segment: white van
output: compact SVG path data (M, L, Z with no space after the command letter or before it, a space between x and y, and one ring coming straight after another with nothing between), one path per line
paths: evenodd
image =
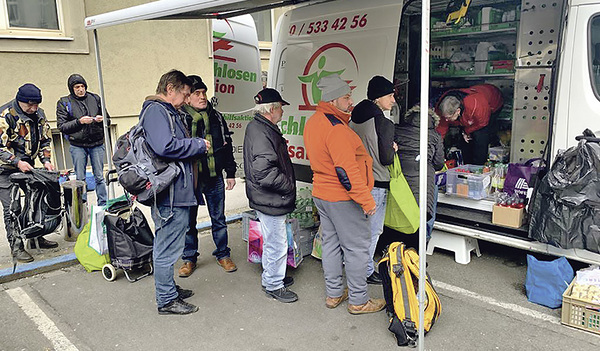
M262 89L260 59L258 40L254 21L251 15L244 15L225 19L212 19L213 54L214 76L214 90L210 88L209 93L214 92L212 102L223 115L232 134L234 155L238 168L237 175L241 176L243 172L243 161L242 152L243 148L244 132L247 125L253 118L254 96Z
M579 0L503 0L499 1L473 0L461 27L446 27L448 0L434 1L431 6L430 73L430 96L435 97L437 92L454 87L465 87L480 83L492 83L503 91L505 105L501 115L506 130L505 137L510 143L510 162L520 162L543 155L545 147L551 160L559 150L575 145L575 139L586 127L600 135L600 2ZM269 86L277 88L291 105L285 108L281 129L288 142L288 150L294 164L297 180L311 182L311 173L303 142L304 125L313 112L321 96L315 82L324 75L337 73L352 86L355 103L365 98L368 80L375 75L382 75L395 82L398 90L399 109L390 116L395 121L419 99L420 41L420 2L387 0L344 0L306 6L288 11L278 22L269 69ZM492 200L474 200L440 194L436 229L534 251L556 254L587 262L600 262L600 256L585 250L562 250L527 239L527 225L516 230L491 224Z

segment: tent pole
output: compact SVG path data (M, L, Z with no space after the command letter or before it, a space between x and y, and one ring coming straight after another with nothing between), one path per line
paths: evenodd
M94 28L93 33L97 70L98 74L99 90L101 101L102 115L106 117L107 116L106 103L102 71L97 30ZM104 140L106 155L107 162L109 171L113 169L112 156L112 147L109 127L108 125L108 121L105 117L103 120L104 134ZM109 198L115 198L114 184L112 183L107 184L109 192Z
M419 193L420 220L419 233L419 290L418 294L419 308L418 343L418 347L419 351L423 351L425 342L424 337L424 313L426 297L425 287L426 271L426 233L428 186L432 185L427 183L428 145L428 123L429 117L428 113L429 107L429 48L430 26L430 0L422 0L421 37L421 62L420 117L420 128Z

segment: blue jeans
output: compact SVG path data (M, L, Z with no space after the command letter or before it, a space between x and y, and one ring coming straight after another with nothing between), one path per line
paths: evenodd
M152 216L155 226L155 237L153 245L153 256L156 299L158 307L162 307L178 297L174 279L174 265L181 255L183 250L185 234L188 230L190 207L179 207L161 206L156 207L152 205Z
M429 242L435 221L436 217L436 213L438 197L439 186L437 185L433 185L434 187L434 191L433 210L432 208L433 214L432 212L431 217L428 222L427 220L426 226L427 230L426 235L427 244Z
M97 203L100 207L106 205L107 197L107 190L103 175L104 159L106 151L104 145L89 148L70 145L70 151L72 158L77 180L86 181L86 171L88 156L89 156L96 185ZM83 200L87 202L87 195L84 191Z
M383 231L384 220L385 216L388 190L383 188L374 187L371 192L376 204L376 213L370 217L370 221L371 241L369 251L370 258L367 267L367 277L374 273L374 264L373 259L379 237Z
M211 254L218 260L226 257L230 257L230 248L228 248L228 237L226 219L224 212L225 200L225 193L224 180L221 175L220 177L213 178L208 182L201 185L201 192L204 196L208 209L211 220L211 229L213 238L216 248ZM196 229L198 208L197 205L190 210L190 216L189 229L185 237L185 245L182 260L196 263L199 255L198 250L199 243L198 236L198 230Z
M265 214L259 211L256 211L260 224L263 237L263 242L262 265L263 269L262 278L262 284L267 290L271 291L279 289L283 287L283 280L285 276L287 259L288 245L287 238L286 215L277 216L273 216Z

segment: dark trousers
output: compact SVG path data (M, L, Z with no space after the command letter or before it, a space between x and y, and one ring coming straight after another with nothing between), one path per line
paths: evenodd
M8 174L0 174L0 201L2 205L4 218L4 222L7 238L12 250L14 245L15 235L13 225L13 219L10 212L11 196L10 197L11 188L11 184Z
M216 248L212 253L218 260L226 257L230 257L230 249L228 246L228 237L225 213L224 214L225 198L224 178L221 176L213 178L206 182L200 185L200 190L205 199L211 220L211 229L213 238ZM196 230L198 206L191 207L189 228L185 240L185 245L182 260L196 263L199 255L198 250L198 230Z

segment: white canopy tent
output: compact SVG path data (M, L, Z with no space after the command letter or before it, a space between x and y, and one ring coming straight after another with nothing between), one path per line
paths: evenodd
M190 0L162 0L93 16L85 18L85 28L93 32L101 101L103 114L106 115L105 97L97 29L122 24L130 23L143 20L196 19L216 19L225 18L291 5L315 3L335 0ZM421 30L421 79L420 102L421 106L428 106L429 94L429 68L430 0L421 0L422 17ZM420 186L419 199L420 215L419 248L420 263L419 276L425 278L426 256L425 248L426 244L427 175L427 157L420 157ZM424 323L425 279L419 279L419 339L418 346L419 350L424 350ZM420 112L420 155L427 155L428 135L428 109L422 108ZM109 169L113 169L112 160L112 148L107 131L105 135L106 150ZM109 194L114 197L114 191L111 185ZM106 131L108 127L105 118L104 125Z

